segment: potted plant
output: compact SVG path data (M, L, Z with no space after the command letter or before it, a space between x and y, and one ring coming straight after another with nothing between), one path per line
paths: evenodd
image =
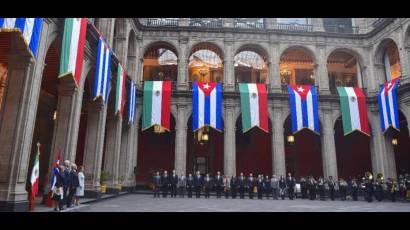
M109 173L108 172L103 170L104 171L101 171L100 179L101 189L101 193L104 193L102 194L106 193L106 191L107 187L106 182L109 176Z

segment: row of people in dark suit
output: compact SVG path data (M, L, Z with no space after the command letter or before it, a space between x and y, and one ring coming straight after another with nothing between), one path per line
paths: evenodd
M159 197L161 192L163 197L167 197L169 192L172 197L176 197L178 193L183 198L187 192L188 197L192 197L193 193L199 198L202 191L205 193L205 198L209 198L211 191L215 191L218 199L223 193L226 198L230 197L235 198L239 195L239 198L244 199L246 193L251 200L256 195L258 199L262 199L264 194L268 200L271 196L274 199L289 197L292 201L295 196L296 179L289 173L287 177L282 176L278 178L274 175L270 178L266 176L259 175L256 179L251 172L247 178L241 172L239 177L230 177L222 176L218 171L216 176L212 177L208 174L202 176L199 171L195 175L189 174L186 178L183 174L179 177L174 170L170 176L165 170L162 176L157 172L153 179L154 191L154 197ZM359 181L354 178L348 181L341 178L337 181L330 176L329 179L320 178L316 179L311 176L306 179L303 176L298 182L302 199L306 199L315 200L319 194L320 200L326 200L327 194L331 200L335 200L336 193L340 193L340 200L346 200L349 195L354 201L358 201L358 196L360 188L364 192L364 196L367 201L371 202L373 195L377 200L381 201L383 196L381 190L381 182L375 181L366 181L368 180ZM387 189L392 201L396 200L396 194L398 190L397 182L391 179L386 182Z

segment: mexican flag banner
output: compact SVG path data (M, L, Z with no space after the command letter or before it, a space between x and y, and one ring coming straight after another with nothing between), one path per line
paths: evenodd
M162 126L165 130L170 130L170 110L171 88L171 81L144 81L143 100L143 111L142 130L147 129L154 125L158 125Z
M370 136L370 131L368 122L367 109L366 105L365 96L360 88L356 87L337 87L338 93L340 97L340 101L342 117L343 123L344 135L347 135L356 130L357 130L365 134Z
M243 133L248 131L255 126L259 127L261 129L266 132L268 132L268 125L267 102L267 93L265 84L251 83L239 83L240 95L241 105L242 123L242 127Z
M115 102L116 114L118 114L119 113L122 118L123 114L125 102L126 88L125 89L126 77L126 72L121 65L122 64L118 64L117 76L116 89L116 104Z
M33 198L38 194L39 178L39 158L40 152L39 147L38 145L38 150L35 158L30 180L31 184L31 194Z
M83 62L85 42L86 41L87 19L85 18L66 18L64 28L63 38L61 50L60 67L59 77L72 76L77 87L79 86L80 82Z

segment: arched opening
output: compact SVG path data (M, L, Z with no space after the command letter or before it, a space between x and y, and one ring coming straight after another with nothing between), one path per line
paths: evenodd
M143 69L143 80L152 81L169 80L173 81L177 81L178 68L178 62L177 53L175 49L166 43L155 43L148 48L144 54Z
M80 120L79 130L77 142L77 146L75 162L78 166L83 165L85 149L86 136L88 121L87 123L89 104L93 102L93 98L92 94L93 84L94 71L90 71L87 76L84 83L83 96L81 109Z
M410 151L409 153L410 145L410 141L408 125L405 115L399 110L400 131L391 128L385 133L390 136L391 142L393 146L397 175L405 175L406 173L410 173Z
M242 119L241 114L236 121L236 174L238 175L242 172L246 175L252 173L255 175L261 174L266 175L271 175L272 171L272 154L271 135L270 133L272 128L270 120L268 119L269 133L267 133L258 128L255 127L243 134L242 123Z
M398 48L396 44L393 40L390 39L385 45L385 47L383 53L383 62L385 73L385 77L386 81L398 78L402 75L401 68L399 52Z
M334 134L336 151L337 161L338 174L339 178L359 178L363 177L364 173L368 171L372 173L372 168L370 146L370 137L367 136L357 131L345 136L343 130L343 126L342 117L339 117L336 121L334 127Z
M315 85L315 75L314 71L315 65L314 60L312 56L309 51L302 47L291 47L284 51L280 58L280 74L282 86L286 91L286 84L311 85Z
M139 124L138 143L141 143L138 145L137 164L137 179L136 183L139 185L145 185L151 182L151 178L154 171L161 171L165 170L170 171L174 170L175 158L175 119L171 113L170 132L159 129L157 130L154 126L150 128L143 131L141 130L142 124L142 119L140 119Z
M248 48L244 48L237 53L234 58L234 71L236 83L268 83L268 73L267 60L267 56L260 51L254 49Z
M358 87L362 86L361 81L361 72L359 63L356 57L350 53L346 51L342 50L336 50L331 53L328 58L327 62L327 66L329 82L329 87L332 94L337 94L337 87Z
M58 89L60 82L58 77L59 73L60 48L61 40L57 37L51 44L46 54L42 78L41 81L41 86L37 108L36 118L31 147L29 172L30 172L33 166L32 163L37 152L37 142L41 143L40 150L41 154L39 160L40 169L39 174L39 194L48 195L46 189L49 184L48 179L51 173L50 164L54 163L50 161L50 157L57 153L52 153L52 142L55 125L58 120L57 108L58 100ZM30 173L28 173L26 178L29 184Z
M193 47L190 54L188 67L189 73L189 84L193 81L204 82L223 82L223 63L222 61L223 57L222 52L219 48L212 44L208 43L200 43Z
M186 173L193 173L199 170L203 174L209 173L212 175L216 175L217 171L223 173L224 167L223 157L224 153L224 136L223 132L214 129L209 127L205 127L193 132L192 125L192 114L188 120L187 139L187 156Z
M322 159L321 150L321 143L320 136L316 134L312 131L307 129L303 129L295 134L292 134L291 123L291 116L289 115L286 119L284 123L284 134L285 152L285 156L286 172L292 173L296 178L305 177L312 175L316 178L323 175Z

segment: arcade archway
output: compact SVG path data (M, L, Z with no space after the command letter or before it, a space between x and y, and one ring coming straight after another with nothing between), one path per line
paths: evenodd
M188 120L187 137L187 155L186 174L193 173L199 170L202 174L209 173L212 175L216 175L217 171L223 173L224 167L224 135L222 131L218 131L214 129L209 127L205 127L193 132L192 127L192 114Z
M170 131L169 132L162 129L157 126L152 126L151 128L141 131L142 123L142 118L139 122L138 139L139 146L138 144L137 165L137 179L136 183L140 185L144 185L151 182L152 176L154 171L161 171L166 170L169 172L174 169L175 159L175 119L171 113Z
M337 159L338 177L346 179L355 177L358 178L364 177L363 176L366 171L372 172L372 167L370 147L370 137L356 131L346 136L344 135L342 118L340 116L336 121L334 127L334 133L336 152Z
M235 79L237 83L268 83L268 72L267 59L267 55L262 52L255 49L249 48L243 48L235 55L234 60L234 65Z
M291 127L291 119L290 114L286 119L284 123L284 132L285 154L286 173L291 172L296 178L305 177L312 175L316 178L323 175L322 157L321 150L321 143L320 136L312 131L307 129L303 129L295 134L292 134Z
M272 175L272 153L271 136L272 126L270 120L268 120L269 132L270 133L266 133L260 129L255 127L243 134L242 125L242 119L241 114L236 121L236 174L238 175L242 172L246 175L253 172L253 175L263 174L264 175Z
M178 60L177 53L174 47L173 47L167 43L158 42L153 44L146 50L144 54L143 69L143 80L154 81L166 80L177 81L178 67Z
M222 51L216 46L212 44L208 43L199 43L192 48L189 58L188 70L189 74L189 82L195 81L206 82L223 82L223 61L222 63L223 56Z
M315 85L315 60L312 53L304 47L290 47L283 52L280 58L280 72L281 82L283 86L290 84L311 85Z
M405 115L399 110L400 131L393 129L389 129L386 133L390 138L392 146L393 144L394 153L396 168L397 176L407 174L405 173L410 173L410 151L409 153L410 145L410 141L408 125Z

